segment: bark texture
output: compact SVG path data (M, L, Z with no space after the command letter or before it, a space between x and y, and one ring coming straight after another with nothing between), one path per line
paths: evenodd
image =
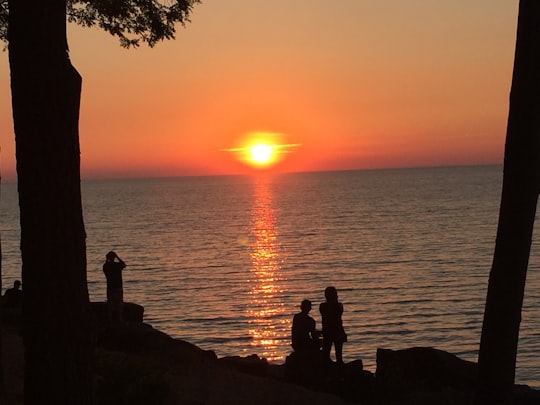
M23 316L25 352L25 404L88 404L91 396L89 366L91 352L90 313L86 277L86 250L80 186L80 160L78 126L81 78L69 60L66 35L66 2L61 0L9 0L9 55L13 113L15 133L21 232L22 276L24 288Z
M536 0L520 0L518 27L505 150L503 184L495 251L489 281L478 362L479 366L479 403L512 403L512 399L521 315L532 236L540 186L540 3Z

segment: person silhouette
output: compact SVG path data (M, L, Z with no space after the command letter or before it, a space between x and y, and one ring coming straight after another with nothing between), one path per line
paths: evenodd
M106 260L103 266L103 271L106 277L107 285L107 305L109 321L122 321L123 303L123 287L122 272L126 265L124 261L113 251L111 251L106 254Z
M343 327L342 320L342 316L344 309L343 304L338 301L338 294L336 288L332 286L328 286L325 290L324 294L326 299L326 302L321 303L319 307L322 319L323 344L322 349L325 360L330 360L330 355L332 344L334 344L336 360L338 367L342 367L343 363L342 353L343 343L347 341L347 336Z
M21 283L19 280L15 280L12 288L7 289L4 294L3 299L3 305L8 308L15 308L20 306L22 302L22 292L20 289Z
M319 337L319 332L316 331L316 322L309 314L312 308L312 302L306 299L302 301L300 307L302 311L294 315L293 320L291 338L292 342L292 346L295 351L310 350L319 350L321 347L321 343Z

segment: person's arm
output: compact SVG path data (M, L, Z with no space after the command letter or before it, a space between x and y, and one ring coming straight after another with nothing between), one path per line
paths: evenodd
M118 261L122 266L122 268L125 268L127 266L125 262L115 253L115 257L119 260Z
M315 336L316 328L316 321L314 319L310 319L309 330L310 333L312 337Z

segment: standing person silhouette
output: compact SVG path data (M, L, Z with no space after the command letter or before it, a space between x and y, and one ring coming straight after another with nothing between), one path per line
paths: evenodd
M113 251L111 251L106 254L106 261L103 266L103 271L106 277L107 283L107 304L109 320L110 321L122 322L123 303L123 287L122 272L126 265L124 261ZM118 262L114 260L118 258Z
M343 364L342 351L343 343L347 341L347 337L342 324L343 304L338 301L338 294L336 288L332 286L328 286L325 290L324 294L326 299L326 302L321 303L319 307L322 319L323 345L322 349L326 364L328 364L330 360L330 353L332 344L334 344L336 359L339 369Z
M20 290L21 284L20 280L15 280L12 288L7 289L4 294L3 299L3 305L9 308L13 308L21 306L22 300L22 291Z

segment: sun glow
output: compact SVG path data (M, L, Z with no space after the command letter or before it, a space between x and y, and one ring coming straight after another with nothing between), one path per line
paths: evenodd
M251 147L249 151L250 153L251 159L255 162L263 164L268 162L272 159L273 151L273 147L264 143L257 143Z
M283 134L270 132L249 132L240 144L245 146L233 148L223 149L223 151L235 153L236 159L248 165L258 169L264 169L272 167L284 159L287 154L293 153L296 148L301 144L282 143Z

